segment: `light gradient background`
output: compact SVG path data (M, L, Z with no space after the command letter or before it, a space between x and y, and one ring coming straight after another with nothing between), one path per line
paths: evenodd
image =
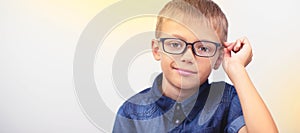
M73 79L73 59L77 42L82 32L91 19L108 6L114 3L118 0L91 0L87 1L79 0L14 0L8 1L0 0L0 7L0 122L0 133L19 133L24 132L37 133L41 132L48 133L83 132L96 133L101 132L85 116L79 104L74 90ZM247 36L252 43L254 55L252 63L247 68L250 75L257 88L270 110L281 132L286 133L295 133L300 132L299 122L300 118L300 92L299 88L300 60L299 56L300 46L299 42L300 28L300 14L299 1L293 0L278 1L270 0L263 1L257 0L242 1L238 0L218 0L217 2L226 14L229 20L229 40L234 41L237 37ZM121 36L125 40L140 32L153 30L155 22L151 17L141 17L122 24L115 28L107 38L107 42ZM150 83L141 76L141 82L137 85L131 79L136 72L145 69L139 61L145 59L154 64L158 64L148 55L143 55L133 63L129 71L129 82L137 92ZM115 111L123 101L119 99L112 103L111 110ZM154 66L148 70L159 71L159 67ZM110 45L111 49L117 49L119 45Z

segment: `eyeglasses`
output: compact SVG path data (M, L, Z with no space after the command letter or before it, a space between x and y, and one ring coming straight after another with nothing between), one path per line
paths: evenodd
M162 42L163 49L166 53L173 54L177 55L182 54L187 50L187 46L190 45L192 46L192 50L194 54L200 57L213 57L218 49L216 48L221 46L220 43L213 42L204 40L197 41L192 43L189 43L181 39L177 38L159 38L159 41Z

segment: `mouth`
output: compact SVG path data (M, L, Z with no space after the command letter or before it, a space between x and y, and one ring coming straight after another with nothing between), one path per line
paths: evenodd
M192 75L197 74L197 72L190 70L180 68L172 67L175 71L177 71L180 75L184 76L188 76Z

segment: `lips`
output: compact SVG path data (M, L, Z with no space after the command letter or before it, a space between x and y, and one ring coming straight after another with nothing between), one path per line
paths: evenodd
M179 68L173 67L173 69L179 73L179 74L183 76L187 76L195 74L197 74L197 72L190 70Z

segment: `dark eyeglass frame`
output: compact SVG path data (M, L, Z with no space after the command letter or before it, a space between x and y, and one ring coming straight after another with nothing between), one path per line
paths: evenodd
M216 54L217 50L217 48L223 46L219 43L205 40L194 41L196 42L190 43L185 41L185 40L178 38L159 38L158 41L159 41L163 44L162 45L164 52L171 54L178 55L185 53L186 49L187 51L187 46L190 45L192 46L192 51L194 55L201 57L212 57ZM165 44L164 46L165 40L169 40L167 39L172 39L179 40L185 43L186 44L184 50L180 53L172 53L165 50ZM211 43L215 45L216 47L216 48L212 55L206 56L197 54L197 53L194 47L194 43L195 44L199 42L202 42Z

